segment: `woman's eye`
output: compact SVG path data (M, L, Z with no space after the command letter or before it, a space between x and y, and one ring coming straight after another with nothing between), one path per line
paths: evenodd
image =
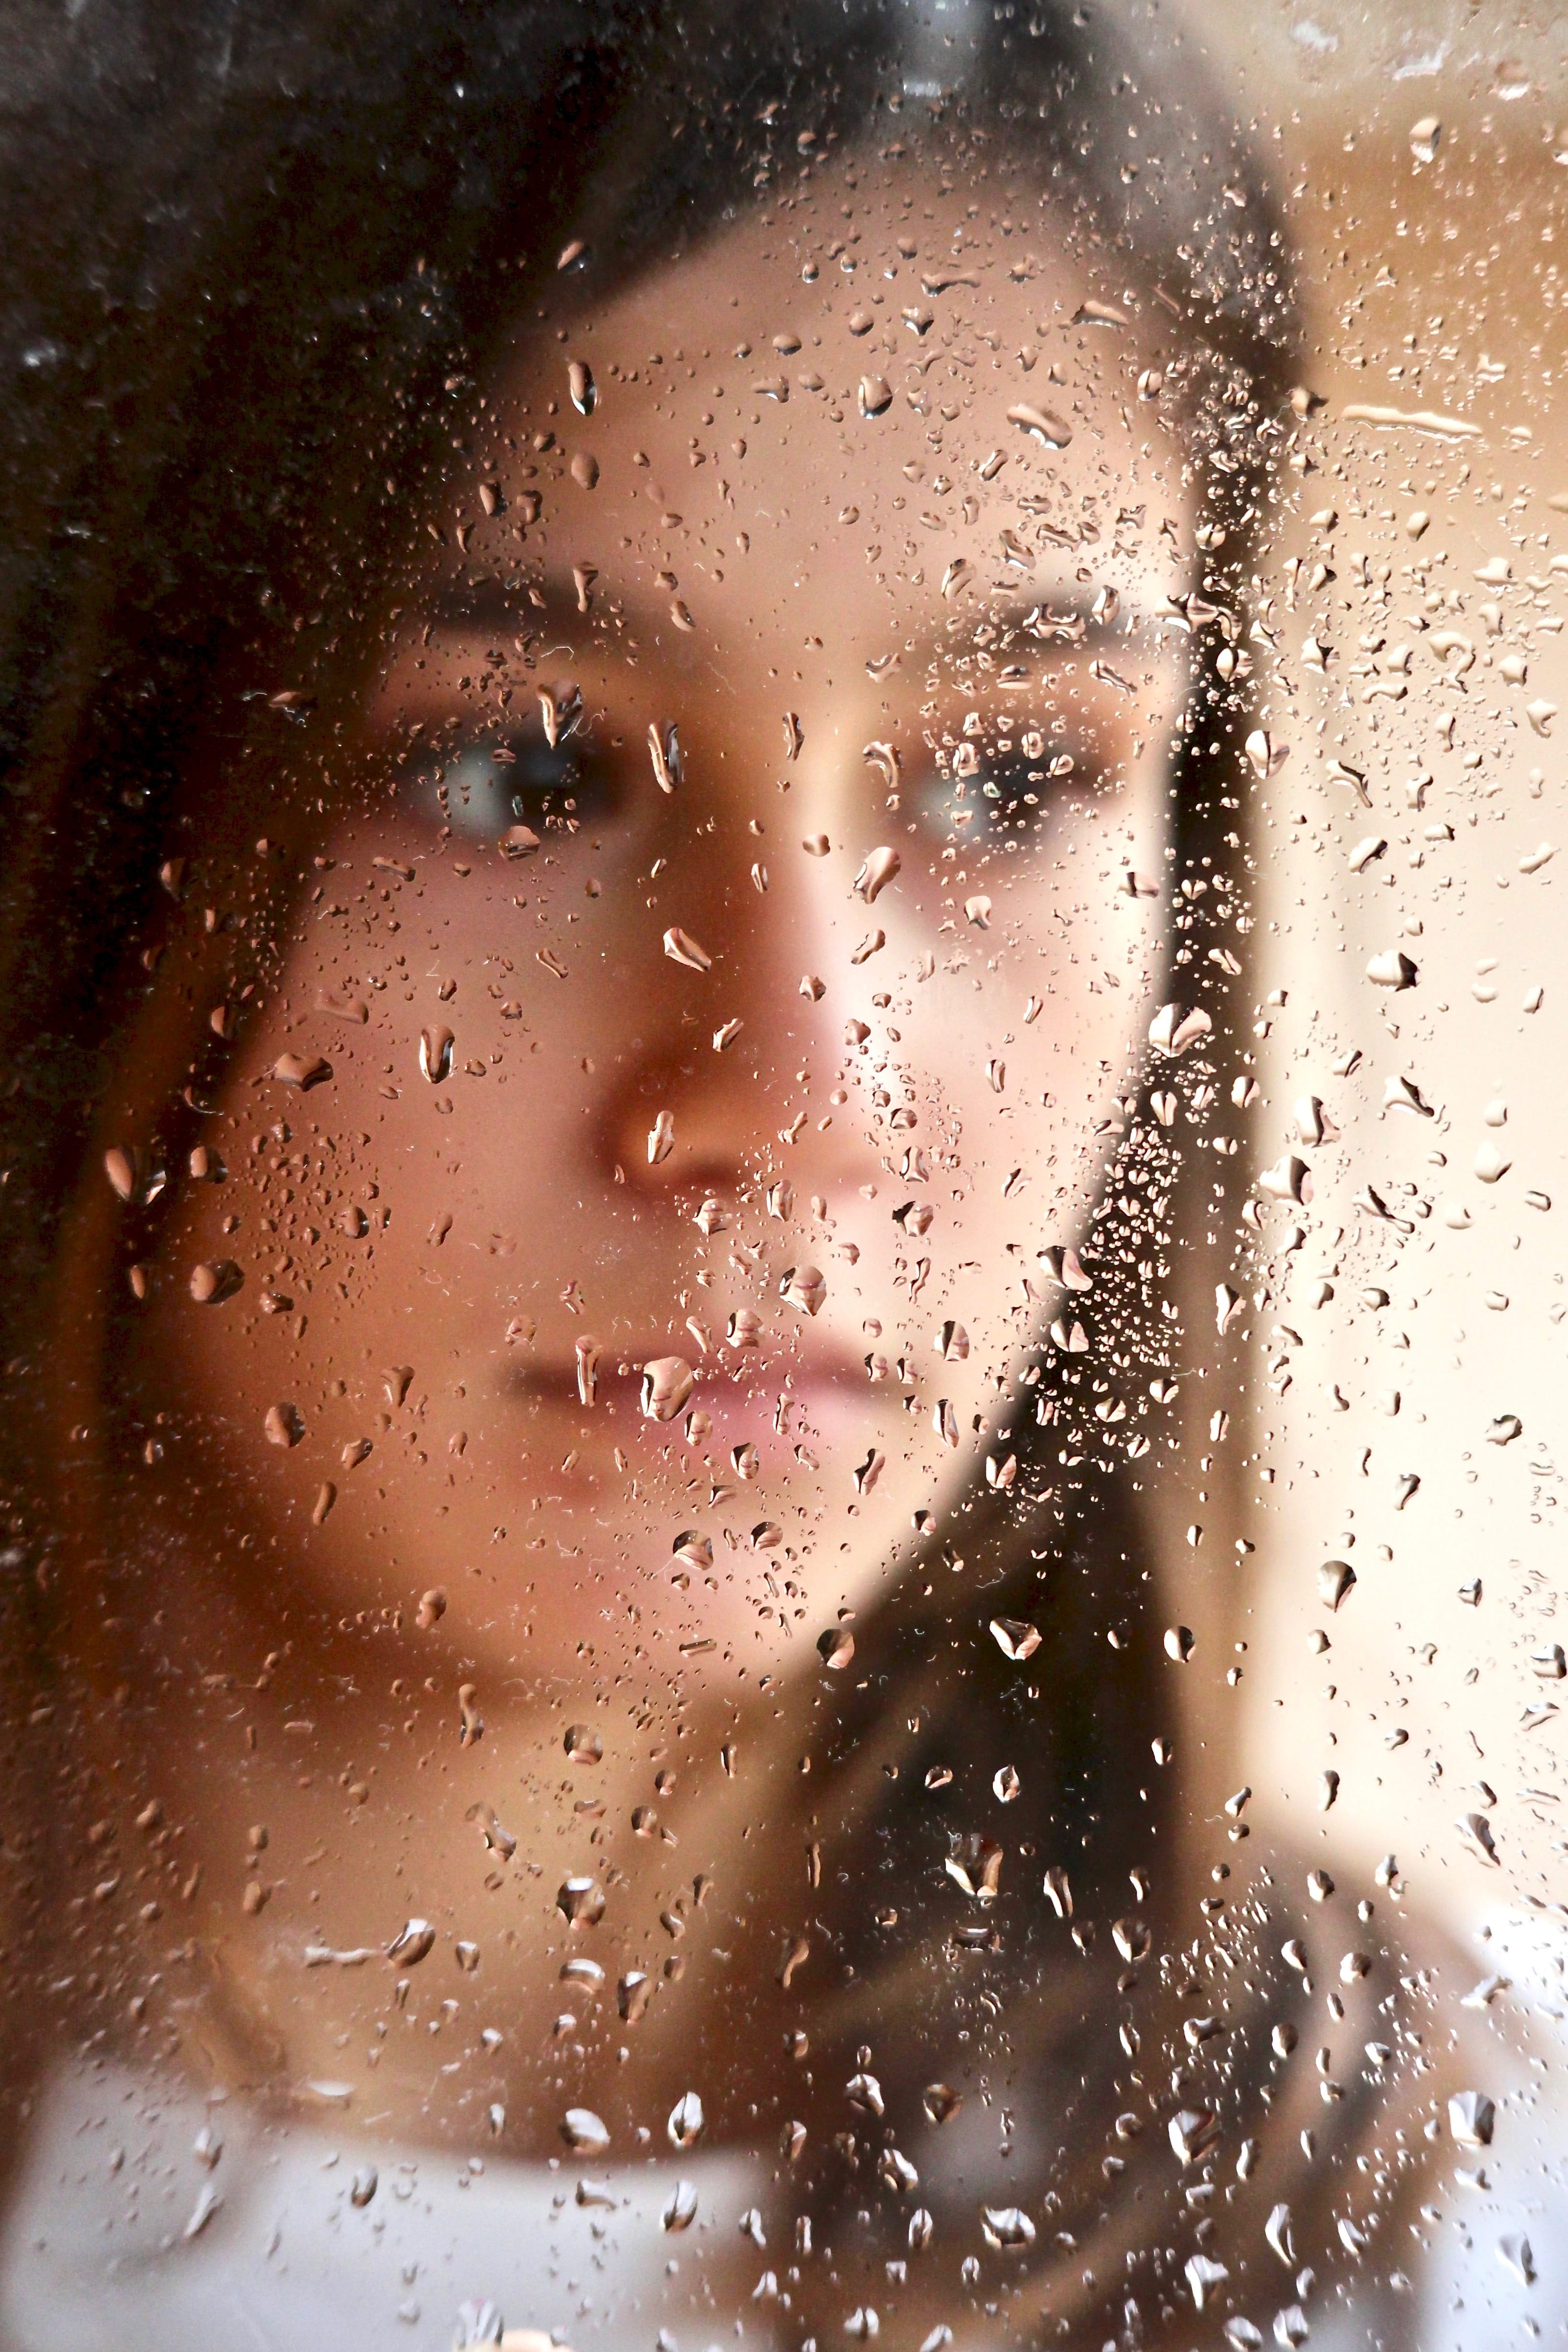
M472 839L498 839L510 826L522 822L539 833L574 830L579 824L604 822L615 813L620 798L619 779L608 755L570 737L554 746L531 734L510 745L465 747L415 778L408 789L413 813L420 820Z
M1082 761L1059 746L1032 746L964 758L961 751L946 773L932 773L922 795L922 819L927 833L946 843L966 835L973 840L1027 839L1042 825L1072 777L1082 781Z

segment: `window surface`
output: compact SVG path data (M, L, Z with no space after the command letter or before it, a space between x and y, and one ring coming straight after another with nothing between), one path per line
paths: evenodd
M1497 10L857 5L772 21L724 5L119 11L89 4L51 20L19 10L0 166L37 235L5 261L5 1419L0 1929L10 1977L0 2335L21 2352L256 2343L713 2352L717 2346L1491 2347L1563 2331L1563 1398L1562 831L1568 474L1556 468L1564 70L1558 26Z

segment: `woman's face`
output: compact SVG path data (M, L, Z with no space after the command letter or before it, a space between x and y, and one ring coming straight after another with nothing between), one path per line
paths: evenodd
M1136 325L1072 321L1089 287L988 202L923 193L753 218L607 299L518 311L510 358L451 397L451 472L419 519L421 544L352 698L308 720L337 770L368 778L298 860L308 875L275 982L244 1010L223 1103L226 1184L188 1184L153 1279L152 1349L186 1386L289 1566L342 1612L448 1596L441 1630L491 1710L619 1675L780 1676L895 1575L920 1512L943 1515L1022 1439L1024 1354L1057 1313L1091 1321L1040 1255L1079 1241L1159 962L1169 740L1180 679L1154 614L1183 581L1189 523L1176 447L1137 384L1152 355ZM192 1305L190 1267L227 1258L246 1278L225 1303ZM331 1073L302 1091L286 1078L320 1057Z

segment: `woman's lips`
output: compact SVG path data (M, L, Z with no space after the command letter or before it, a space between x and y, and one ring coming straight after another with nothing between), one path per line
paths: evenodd
M664 1338L634 1351L622 1347L601 1350L595 1365L594 1402L585 1404L579 1393L579 1359L554 1358L509 1368L506 1385L512 1395L570 1423L576 1444L621 1441L628 1421L685 1440L686 1417L696 1411L709 1417L704 1449L715 1456L748 1441L766 1452L774 1444L818 1444L835 1448L885 1436L903 1392L895 1382L872 1382L862 1361L835 1351L829 1357L764 1356L748 1350L737 1356L702 1359L694 1347L684 1356L695 1379L682 1410L665 1424L642 1414L643 1366L680 1351Z

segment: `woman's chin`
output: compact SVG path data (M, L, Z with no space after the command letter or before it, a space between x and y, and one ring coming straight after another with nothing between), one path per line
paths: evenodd
M432 1644L494 1679L529 1712L528 1686L581 1684L585 1703L608 1671L645 1670L733 1685L737 1669L777 1681L819 1668L818 1637L889 1591L919 1544L916 1519L940 1508L946 1488L962 1480L946 1462L925 1465L930 1445L890 1426L890 1414L846 1410L842 1433L796 1437L764 1426L735 1445L757 1450L738 1475L727 1427L650 1475L622 1452L617 1467L616 1423L599 1423L592 1439L564 1446L552 1474L512 1480L504 1495L487 1482L426 1517L389 1524L389 1557L420 1563L401 1600L406 1622L433 1587L443 1596ZM328 1573L332 1583L362 1598L362 1565L342 1552Z

